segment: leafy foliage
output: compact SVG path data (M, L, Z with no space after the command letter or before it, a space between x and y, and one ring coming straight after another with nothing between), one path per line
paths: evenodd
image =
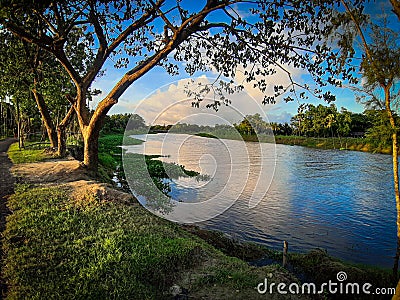
M49 1L44 4L20 5L8 5L0 3L0 21L6 29L26 42L34 44L54 55L69 75L75 86L75 92L71 100L79 117L80 130L84 136L85 162L91 169L97 167L95 148L88 145L96 140L106 114L131 84L145 75L156 66L162 66L171 76L185 71L188 75L213 70L223 77L229 78L228 83L221 80L205 86L199 91L188 91L189 96L194 99L194 105L199 105L206 92L215 93L215 101L208 106L218 109L221 104L229 105L228 95L243 88L243 85L233 86L233 80L238 72L244 73L244 81L251 83L262 92L266 91L268 84L266 77L280 70L287 74L290 82L287 86L275 85L273 96L265 95L263 103L273 103L280 94L291 92L286 101L305 97L304 93L297 96L296 89L300 87L327 101L335 99L331 93L318 90L310 90L309 86L297 83L288 68L307 70L317 83L324 86L327 81L332 84L341 84L337 80L326 78L326 67L336 62L327 43L321 39L330 31L329 23L336 0L315 2L287 1L222 1L210 0L197 5L190 5L181 1L120 1L107 1L89 0L85 1ZM107 60L113 60L116 68L129 68L125 74L98 105L93 114L89 114L86 99L90 88L96 77L100 75ZM240 9L251 13L249 17L241 17Z
M115 114L110 116L106 116L105 119L102 131L102 133L124 133L125 129L127 131L142 130L146 129L146 125L144 119L140 115L136 114L124 113L126 114Z

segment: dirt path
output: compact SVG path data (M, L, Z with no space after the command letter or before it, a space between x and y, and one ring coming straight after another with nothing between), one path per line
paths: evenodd
M10 174L10 168L12 164L8 157L6 152L11 144L17 139L9 138L0 142L0 230L2 233L5 228L5 218L10 212L6 206L7 196L11 195L14 191L14 185L15 181L14 177ZM5 284L0 272L0 299L3 299L6 292L7 288ZM3 260L2 243L2 234L0 237L0 243L1 261Z

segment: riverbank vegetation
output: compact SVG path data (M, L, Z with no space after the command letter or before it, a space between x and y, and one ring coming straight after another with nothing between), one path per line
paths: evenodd
M349 150L388 154L392 153L390 122L385 111L370 109L360 113L351 112L343 108L339 112L334 104L327 106L321 105L315 106L310 104L299 107L299 113L292 117L290 123L268 123L258 114L245 116L238 124L209 126L181 123L173 125L158 125L152 127L155 132L164 132L194 134L198 136L214 138L241 140L252 142L274 142L280 144L296 145L315 148ZM400 124L400 118L394 113L396 122Z
M66 298L105 299L115 298L122 299L172 299L170 288L177 284L189 290L191 295L198 293L205 293L208 288L227 290L231 289L239 295L252 295L257 298L254 288L263 278L263 273L282 273L284 277L285 271L276 266L271 266L259 270L249 266L241 260L227 257L201 240L184 231L176 225L154 216L137 204L126 205L101 201L94 195L85 195L85 202L75 202L68 196L68 191L54 187L28 187L24 185L17 187L15 195L10 198L9 205L14 214L9 218L5 235L4 249L6 254L4 273L9 286L8 299L42 299ZM184 275L190 277L186 283Z
M9 206L13 213L7 220L7 227L4 233L4 248L5 258L2 268L9 287L7 299L35 298L40 299L69 298L102 299L171 299L177 295L199 298L219 295L218 299L240 299L246 295L256 299L262 298L254 288L258 283L263 281L265 274L271 274L274 282L297 280L292 274L276 265L256 268L237 258L227 256L203 240L177 225L151 214L135 201L125 202L117 196L111 197L101 192L87 188L85 193L75 193L76 182L58 182L57 186L45 184L47 182L36 183L24 178L20 178L21 184L16 187L15 193L9 200ZM63 161L55 160L44 173L55 170ZM71 181L75 176L72 171L66 178ZM92 183L78 183L88 188ZM31 178L36 179L36 174L30 174Z
M20 182L8 204L13 213L7 220L7 227L4 233L4 274L9 285L8 299L35 298L40 299L61 298L110 299L172 299L176 290L182 297L205 298L213 296L217 299L242 299L247 296L256 299L265 299L265 295L259 295L255 287L267 277L269 283L322 282L320 278L334 280L338 271L345 271L352 282L371 282L374 286L387 287L394 286L390 271L348 264L329 257L322 251L301 254L289 253L289 270L280 267L282 253L256 245L233 240L221 233L205 230L192 226L180 226L151 214L134 200L128 202L120 200L120 196L111 197L90 189L83 193L73 193L74 182L67 183L59 182L57 186L33 182L20 177ZM67 176L69 180L75 178L72 172ZM54 161L58 166L62 161ZM53 171L54 166L47 166Z

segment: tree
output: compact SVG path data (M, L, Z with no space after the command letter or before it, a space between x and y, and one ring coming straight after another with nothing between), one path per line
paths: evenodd
M247 135L255 135L256 133L255 129L253 127L248 118L248 116L247 116L238 124L234 124L234 126L236 129L242 136Z
M366 134L365 135L367 139L377 147L383 148L392 146L392 130L390 122L387 113L385 109L379 110L367 110L366 113L370 120L372 126L366 130ZM395 115L396 123L397 127L399 123L398 116Z
M342 60L343 64L339 67L345 67L345 63L353 60L356 51L362 52L362 60L360 63L360 69L365 80L364 87L368 92L379 88L383 93L383 100L373 97L372 102L381 102L389 119L392 144L393 176L397 213L397 249L393 269L393 273L396 278L398 277L398 266L400 254L400 203L399 184L398 161L398 147L397 134L398 130L395 119L395 115L392 109L395 100L392 92L396 82L400 77L400 48L398 44L398 33L390 29L386 25L380 26L374 23L368 22L363 12L364 7L362 2L358 2L355 6L350 6L346 1L341 0L346 12L338 14L333 23L337 25L333 29L337 32L338 28L341 29L339 41L339 45L342 51ZM391 1L394 12L398 15L399 3L395 0ZM361 46L354 45L355 38L359 38ZM354 27L346 27L342 24L349 24L350 20Z
M110 116L106 116L102 131L106 133L109 132L123 133L126 129L127 130L146 129L145 121L140 115L136 114L130 114L126 113L124 114L115 114Z
M348 109L342 108L340 113L338 114L336 119L337 127L337 134L339 138L342 137L348 136L349 135L351 131L351 127L352 121L351 117L352 113L347 110Z
M259 113L257 113L253 115L247 115L246 118L254 129L254 130L256 134L269 133L269 127L267 122L263 120Z
M51 147L58 148L58 154L62 156L66 151L65 138L61 138L65 135L65 128L71 120L73 108L68 108L68 102L63 94L71 88L69 77L63 69L50 54L41 49L37 46L26 43L4 31L0 33L1 39L0 47L1 67L1 74L3 79L0 85L2 93L12 98L18 94L19 104L23 101L34 101L40 114L43 123L46 128ZM56 122L56 117L60 111L65 109L68 111L64 119ZM22 98L21 93L25 93Z
M131 84L157 66L164 67L169 74L176 74L184 70L191 76L197 71L216 70L222 77L233 78L238 69L244 70L247 82L253 82L263 93L267 87L265 76L275 73L277 69L285 70L291 82L288 86L275 86L275 96L266 96L263 103L274 103L277 95L290 90L297 98L296 87L309 88L296 82L284 66L307 69L318 83L323 84L325 55L331 50L325 45L315 46L326 32L325 23L330 17L330 9L337 1L322 1L317 8L312 2L286 1L265 1L209 0L199 4L186 6L180 1L167 2L163 0L153 1L98 1L94 0L76 1L48 1L43 2L13 1L1 7L0 20L4 27L26 42L35 44L53 54L68 73L75 86L75 92L69 99L77 115L84 142L84 164L91 169L97 169L98 136L107 113ZM91 85L111 56L116 61L115 66L129 69L98 105L93 114L89 112L85 99ZM70 52L79 47L86 53L89 63L78 65L79 59ZM237 5L253 14L246 19L236 10ZM230 101L221 95L212 106L214 107ZM232 86L222 84L219 89L232 93ZM332 100L331 93L321 93L320 98ZM26 20L34 21L39 26L26 26ZM179 65L184 60L185 66Z

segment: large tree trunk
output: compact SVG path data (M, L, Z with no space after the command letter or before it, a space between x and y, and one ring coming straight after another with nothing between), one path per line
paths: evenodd
M82 107L82 102L76 101L81 104L81 109L76 109L78 119L83 137L84 145L84 163L88 169L96 172L98 169L98 140L104 121L106 115L110 109L116 102L114 99L106 98L101 101L91 117L88 117L88 111L86 107ZM85 124L85 120L90 120L88 124Z
M42 95L35 89L31 89L33 94L43 122L46 128L51 147L56 148L58 147L58 144L57 131L55 127L51 117L47 106Z
M392 131L392 152L393 172L394 186L395 196L397 215L397 243L396 251L393 268L393 275L397 280L398 274L398 266L400 255L400 201L399 184L398 161L398 152L397 133L397 129L395 121L391 108L390 101L391 103L390 96L390 92L391 84L383 87L385 95L385 106L386 110L390 123Z
M92 171L97 171L98 169L98 141L100 130L101 129L97 130L87 130L84 134L83 132L84 150L84 163L87 168Z

